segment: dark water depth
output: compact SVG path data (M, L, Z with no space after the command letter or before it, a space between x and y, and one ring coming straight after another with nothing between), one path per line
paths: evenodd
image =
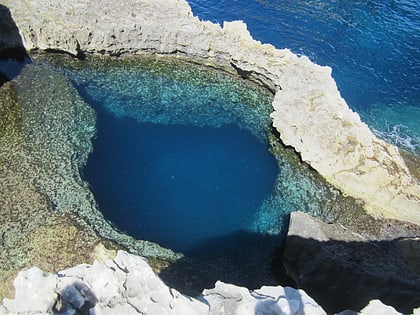
M140 123L130 118L117 118L103 110L99 110L97 139L94 143L94 150L84 171L85 177L90 184L100 208L106 218L134 237L155 242L172 249L186 253L192 252L203 242L211 238L223 237L247 228L250 224L254 214L267 196L271 193L278 171L276 160L269 153L266 146L249 132L232 125L226 125L219 128L178 125L164 125L149 123ZM205 248L208 252L221 249Z

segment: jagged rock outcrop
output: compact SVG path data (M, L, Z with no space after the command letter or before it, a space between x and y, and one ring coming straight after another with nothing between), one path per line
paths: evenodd
M396 148L376 138L355 112L350 110L341 96L331 75L331 69L313 64L307 57L298 57L286 49L280 50L253 40L242 21L226 22L222 26L201 21L193 15L186 1L172 0L104 1L100 3L79 1L70 3L47 0L38 1L0 0L2 4L9 8L22 36L24 45L27 49L58 50L81 56L86 53L96 53L113 55L145 53L179 54L194 59L202 63L237 73L251 80L259 82L275 93L272 116L274 125L277 129L284 144L294 147L301 157L330 182L346 194L362 200L367 211L376 216L383 216L420 224L420 186L417 179L412 176Z
M36 267L21 272L15 280L16 294L14 300L4 299L4 308L0 308L0 314L44 314L55 312L62 314L89 314L146 314L150 315L177 314L239 314L243 315L268 314L325 314L321 307L303 291L287 287L265 287L251 292L245 288L219 282L215 283L215 288L204 291L202 295L196 298L185 296L174 289L168 287L157 277L144 259L120 250L114 259L101 262L96 261L91 265L84 264L62 271L57 274L47 274Z
M303 291L288 287L274 286L265 286L259 289L251 291L245 288L217 281L213 289L204 290L202 294L195 298L182 295L174 289L168 287L157 277L144 259L120 250L115 258L100 262L96 261L91 265L84 264L52 274L45 273L36 267L21 272L15 280L16 295L14 299L5 299L3 306L0 306L0 315L24 314L73 314L145 314L149 315L178 314L216 315L220 314L235 315L261 315L265 314L300 315L317 315L326 314L324 310L310 297ZM391 307L383 305L380 301L372 301L361 314L373 314L372 310L383 315L395 315L400 314ZM359 314L353 311L349 314Z
M384 241L369 241L340 225L332 224L326 224L302 212L292 212L289 230L282 256L282 263L287 275L293 279L296 286L303 289L316 299L325 309L328 313L337 312L343 309L362 309L371 299L378 299L402 312L411 314L415 308L420 307L420 275L415 273L404 260L410 256L400 250L400 240ZM405 242L419 242L416 238L410 239L406 238Z

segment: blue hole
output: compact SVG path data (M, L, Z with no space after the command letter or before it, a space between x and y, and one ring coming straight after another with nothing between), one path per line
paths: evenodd
M104 216L120 229L137 238L152 241L176 251L193 254L201 251L203 242L209 244L209 240L234 234L248 229L252 224L253 215L272 191L278 172L276 159L268 152L268 146L250 132L235 125L227 124L218 128L209 126L201 127L189 125L167 125L151 123L142 123L130 118L119 118L103 109L98 108L98 135L84 173L85 177L91 185L96 199ZM207 253L223 249L218 241L217 248L204 248Z

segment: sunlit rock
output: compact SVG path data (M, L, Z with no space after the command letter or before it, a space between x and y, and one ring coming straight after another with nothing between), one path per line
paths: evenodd
M69 314L76 312L89 312L97 314L172 314L176 315L201 314L239 314L243 315L266 314L301 314L320 315L325 313L321 307L303 291L287 287L263 287L254 291L250 291L246 288L220 282L216 283L214 288L206 290L199 296L195 298L182 295L174 289L168 287L152 270L143 258L120 251L114 259L101 262L96 261L91 265L83 264L61 271L57 274L47 274L35 267L20 273L15 281L16 294L14 299L5 299L0 314L11 314L21 312L28 314L48 313L57 312Z

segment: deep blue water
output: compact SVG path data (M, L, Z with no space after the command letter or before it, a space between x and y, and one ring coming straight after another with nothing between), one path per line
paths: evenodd
M188 0L194 14L204 20L208 20L222 24L223 21L240 20L246 22L253 37L264 43L270 43L279 48L289 48L295 53L305 55L318 64L331 66L340 91L347 102L378 135L400 146L413 151L419 150L420 138L420 1L416 0L294 0Z
M272 190L278 171L277 161L268 153L266 145L249 132L234 125L225 125L219 128L182 125L170 125L147 123L140 123L131 118L117 118L112 114L98 107L98 135L94 145L94 150L84 171L84 176L91 185L98 204L105 217L127 233L139 239L147 239L177 251L187 253L211 238L227 236L248 228L254 214Z
M93 142L93 150L83 171L83 177L90 185L100 210L117 228L138 239L144 239L190 255L217 255L242 242L252 242L253 236L259 233L278 234L284 223L284 218L296 205L291 205L277 193L279 171L278 160L270 154L265 132L269 126L272 96L246 82L192 65L179 64L175 61L157 61L153 59L138 59L134 64L116 59L94 66L87 61L86 67L62 68L58 65L56 69L71 78L82 96L97 112L97 135Z

